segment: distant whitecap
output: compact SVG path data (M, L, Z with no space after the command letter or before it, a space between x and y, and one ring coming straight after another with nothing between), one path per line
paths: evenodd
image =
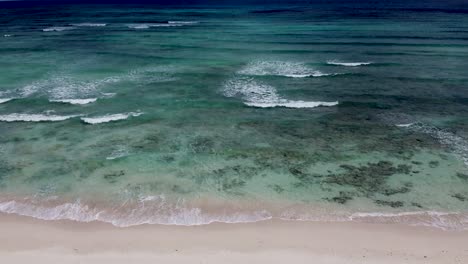
M8 102L14 99L15 98L0 98L0 104Z
M76 105L83 105L95 102L99 99L97 98L89 98L87 99L53 99L49 101L52 102L67 103L71 104Z
M349 62L331 61L327 61L327 64L332 65L339 66L354 67L368 65L372 64L372 62Z
M236 73L244 75L261 76L271 75L278 76L282 76L294 78L319 77L331 75L334 74L329 74L318 71L309 67L303 63L298 62L282 61L256 61L249 63Z
M130 117L136 117L141 115L144 113L136 112L131 112L129 113L109 114L107 115L95 117L82 117L81 120L86 123L91 124L96 124L105 123L123 120L127 119Z
M26 114L12 113L14 114L0 115L0 121L7 122L51 122L62 121L73 118L78 116L80 115L72 115L62 116L58 115L40 114Z
M253 107L264 108L280 107L293 108L313 108L321 106L334 106L340 103L336 101L329 102L317 101L289 100L281 97L273 86L258 82L250 78L235 78L237 79L232 79L226 82L224 86L223 93L226 97L241 97L245 105Z
M75 24L70 24L71 26L84 27L104 27L108 25L104 23L77 23Z
M196 21L168 21L168 24L183 24L188 25L197 24L200 22Z
M47 32L55 32L53 31L59 32L67 30L71 30L75 28L76 27L72 27L68 26L70 27L51 27L42 29L42 31Z

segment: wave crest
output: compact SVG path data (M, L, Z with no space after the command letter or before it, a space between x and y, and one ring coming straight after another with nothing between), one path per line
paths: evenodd
M338 66L353 67L363 66L372 64L372 62L344 62L332 60L333 61L327 61L327 64L332 65Z
M68 26L64 27L60 27L56 26L58 27L51 27L42 29L43 32L59 32L69 30L75 29L75 27Z
M82 27L104 27L108 25L105 23L77 23L75 24L70 24L71 26Z
M7 122L53 122L62 121L80 116L78 115L72 115L62 116L58 115L40 114L26 114L12 113L14 114L0 115L0 121Z
M50 100L50 102L67 103L75 105L83 105L95 102L99 99L97 98L90 98L86 99L54 99Z
M130 117L136 117L141 115L144 113L136 112L131 112L129 113L109 114L107 115L95 117L83 117L80 119L84 122L88 124L96 124L112 122L122 120L124 120Z
M326 212L307 209L306 211L287 208L272 211L259 208L241 209L236 206L232 208L223 207L223 209L214 211L188 205L184 199L179 199L171 202L163 195L155 195L153 196L140 196L135 199L124 201L118 204L103 206L96 202L88 203L84 202L79 199L69 202L60 202L56 197L44 200L33 198L23 198L18 200L10 199L0 201L0 212L4 213L22 215L44 220L69 220L83 222L99 221L109 223L118 227L126 227L147 224L178 225L189 226L204 225L217 222L228 223L246 223L277 219L291 221L380 223L391 224L396 223L417 226L425 226L448 230L468 230L468 213L424 211L384 213L380 212Z
M12 100L14 100L14 98L0 98L0 104L8 102Z
M294 78L317 77L327 76L335 74L327 74L310 68L306 65L302 63L297 62L279 61L256 61L248 64L242 69L236 73L244 75L260 76L264 76L268 75L289 77Z
M279 107L294 108L312 108L320 106L333 106L338 104L338 101L330 102L313 101L291 100L285 99L281 97L273 86L257 82L250 78L239 78L233 79L225 83L223 92L226 97L234 97L239 96L245 101L244 103L248 106L263 108Z

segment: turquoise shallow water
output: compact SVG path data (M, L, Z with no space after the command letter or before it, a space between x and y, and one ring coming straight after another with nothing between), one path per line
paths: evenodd
M90 6L64 5L0 9L0 211L28 215L45 219L101 220L123 226L146 223L173 224L202 224L214 221L241 222L275 218L308 220L405 222L451 228L465 228L468 224L468 136L467 132L468 78L468 17L463 13L410 10L359 10L320 6L303 6L291 8L232 7Z

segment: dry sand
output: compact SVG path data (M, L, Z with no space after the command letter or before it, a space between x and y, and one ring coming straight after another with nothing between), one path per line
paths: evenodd
M414 227L392 224L334 223L271 221L248 224L216 224L192 227L150 225L125 228L118 228L104 223L79 223L67 221L43 221L30 218L2 214L0 218L0 263L61 263L214 263L312 263L322 264L367 263L371 264L390 263L400 264L413 263L468 264L468 231L446 231L425 227Z

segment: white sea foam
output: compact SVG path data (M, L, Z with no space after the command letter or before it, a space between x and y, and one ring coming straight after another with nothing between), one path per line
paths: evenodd
M406 128L413 131L420 133L424 133L429 135L439 140L440 143L446 146L452 150L456 155L462 159L464 163L468 166L468 140L462 137L444 129L436 128L438 127L428 125L423 123L415 122L416 123L403 124L397 125L397 126Z
M83 105L95 102L99 99L97 98L89 98L87 99L54 99L50 100L50 102L54 102L67 103L75 105Z
M183 24L188 25L197 24L200 22L196 21L168 21L168 24Z
M143 23L141 24L127 24L127 28L128 27L132 29L147 29L153 27L178 27L186 25L187 24L175 23Z
M398 124L395 126L400 127L409 127L413 125L415 123L407 123L405 124Z
M108 24L102 23L77 23L75 24L70 24L71 26L84 27L104 27Z
M0 115L0 121L9 122L51 122L62 121L73 118L78 116L80 115L74 115L62 116L58 115L42 114L26 114L12 113L14 114Z
M295 108L312 108L322 106L334 106L339 104L339 102L338 101L332 102L321 102L317 101L317 102L312 101L306 102L308 101L300 101L286 100L282 100L276 103L245 103L246 105L255 107L264 108L278 107Z
M9 34L5 34L2 36L7 37L11 37L13 35Z
M124 120L130 117L136 117L141 115L144 113L138 112L131 112L129 113L110 114L106 115L97 117L82 117L81 120L86 123L91 124L97 124L111 122L115 121Z
M47 78L36 81L25 86L19 89L18 90L19 97L27 97L39 93L54 99L63 99L89 97L95 97L98 89L103 86L121 81L125 76L102 78L104 79L92 80L88 81L76 79L68 75L56 74L50 76Z
M223 92L226 97L241 97L246 105L254 107L266 108L275 107L300 108L312 108L320 106L333 106L338 104L338 101L330 102L313 101L291 100L285 99L278 95L276 89L272 86L255 81L250 78L235 78L237 79L232 79L225 83Z
M328 74L312 69L306 65L302 63L298 62L282 61L256 61L248 64L243 68L237 72L238 74L260 76L271 75L278 76L282 76L295 78L316 77L328 76L333 74Z
M348 220L351 221L363 222L382 223L402 223L415 226L425 226L437 228L445 230L464 230L468 229L468 215L465 213L453 212L420 211L415 212L384 213L379 212L361 213L354 213L349 216Z
M107 207L100 207L95 204L91 205L81 201L80 199L70 202L58 203L58 198L41 200L37 197L18 200L6 200L0 201L0 212L5 213L23 215L45 220L70 220L82 222L100 221L110 223L119 227L126 227L145 224L179 225L188 226L204 225L218 222L227 223L241 223L256 222L274 219L293 221L345 222L396 223L419 226L427 226L447 230L466 230L468 226L468 217L467 213L426 211L393 213L375 212L366 212L329 214L299 214L289 211L276 215L264 209L251 210L242 212L225 210L211 213L201 208L188 206L183 198L172 202L166 200L165 195L153 195L151 196L139 196L133 201L127 200L122 203Z
M115 93L101 93L104 97L109 98L113 97L117 94Z
M212 214L204 212L201 208L195 208L185 207L183 200L173 204L167 202L164 196L150 196L140 198L138 203L133 203L133 207L126 208L126 203L109 208L100 208L90 206L78 200L72 202L49 206L41 205L37 203L11 200L9 201L0 202L0 212L28 216L44 220L70 220L82 222L87 222L98 221L110 223L119 227L126 227L145 224L179 225L186 226L203 225L217 222L230 223L239 223L256 222L271 219L271 215L267 212L261 210L249 213L240 213L236 212L219 214Z
M372 62L345 62L335 61L331 60L333 61L327 61L327 64L332 65L341 66L352 67L363 66L372 64Z
M75 27L68 26L64 27L60 27L58 26L56 27L51 27L42 29L42 31L47 32L55 32L53 31L59 32L67 30L71 30L75 28Z
M112 160L121 158L129 155L129 153L128 149L124 146L119 146L107 157L105 158L108 160Z
M0 104L8 102L12 100L14 100L14 98L0 98Z

